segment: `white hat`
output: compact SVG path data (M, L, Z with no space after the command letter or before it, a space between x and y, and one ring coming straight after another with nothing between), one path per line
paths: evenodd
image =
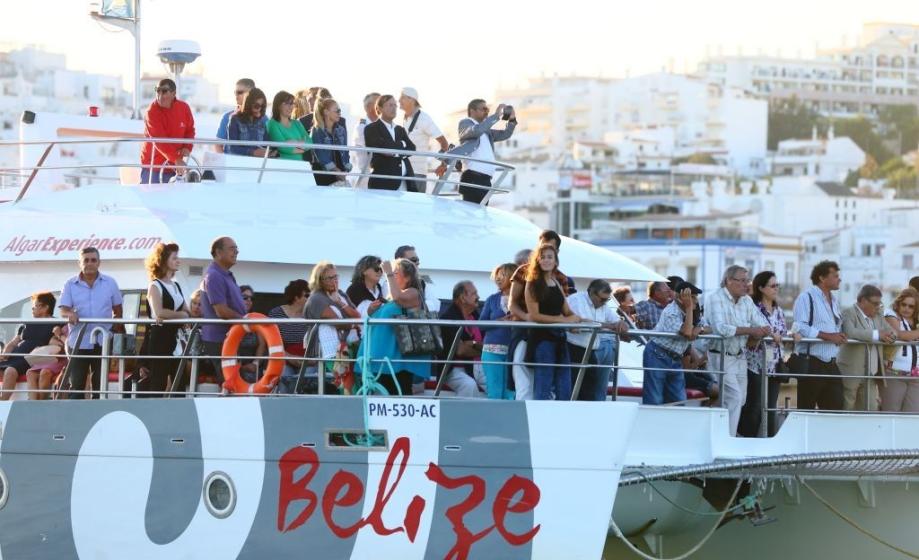
M400 94L418 101L418 93L416 89L412 87L403 87Z

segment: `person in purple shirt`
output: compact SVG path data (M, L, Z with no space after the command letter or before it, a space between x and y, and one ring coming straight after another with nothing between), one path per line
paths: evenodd
M94 328L99 327L105 331L124 332L123 326L103 323L81 323L86 319L121 318L123 310L121 293L117 283L112 277L99 273L101 261L99 251L93 247L85 247L80 251L79 258L81 272L65 282L61 293L60 306L62 317L72 324L80 323L80 328L71 328L67 345L73 351L69 367L69 377L71 386L70 399L84 399L87 373L92 369L92 387L95 392L91 398L98 398L102 387L101 364L102 336L90 336ZM85 324L85 331L78 345L79 334Z
M239 286L230 270L236 263L239 252L236 242L231 237L221 237L214 240L211 246L211 254L214 259L205 272L201 286L204 293L201 301L203 317L209 319L237 319L245 317L246 310ZM218 383L221 387L224 381L220 361L223 343L230 326L215 324L204 324L201 330L201 337L206 353L214 362Z

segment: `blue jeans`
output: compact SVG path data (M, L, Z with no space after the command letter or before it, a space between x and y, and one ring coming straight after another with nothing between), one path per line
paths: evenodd
M681 361L667 354L652 341L646 345L643 355L644 378L643 383L642 400L643 404L662 404L686 400L685 387L685 381Z
M508 366L501 364L492 364L487 362L503 362L507 361L507 355L488 352L483 352L481 359L486 382L486 394L488 399L496 399L513 400L516 394L507 387Z
M168 183L171 178L175 176L175 171L172 169L152 169L149 167L145 167L141 169L140 182L141 184L156 183ZM152 175L152 181L151 178L151 173Z
M577 396L577 400L586 401L606 401L608 388L612 367L596 367L600 365L607 366L612 364L615 350L615 346L612 339L600 340L598 346L590 355L587 363L593 366L586 368L580 389ZM583 360L585 348L569 343L569 351L572 357L572 387L575 383Z
M571 400L571 387L570 358L566 342L562 341L560 356L556 352L556 343L549 341L540 341L533 352L534 362L541 364L550 364L534 366L534 400L550 400L553 392L556 400Z

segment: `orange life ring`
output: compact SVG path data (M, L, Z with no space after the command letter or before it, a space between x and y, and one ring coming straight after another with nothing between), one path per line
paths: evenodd
M223 344L221 365L224 378L224 388L233 393L253 393L262 394L272 392L283 370L285 353L279 328L274 324L236 324L231 327ZM254 331L266 341L270 358L279 358L270 360L263 376L252 385L240 377L240 364L236 358L241 340L246 334ZM248 319L267 318L261 313L249 313L244 317Z

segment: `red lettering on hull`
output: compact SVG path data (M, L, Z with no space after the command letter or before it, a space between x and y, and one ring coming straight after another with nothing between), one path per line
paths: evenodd
M278 466L280 472L277 526L280 532L291 532L306 523L320 504L324 522L337 538L350 538L367 525L381 537L404 532L411 543L415 541L426 502L421 496L415 495L406 509L401 527L387 527L383 520L383 512L401 481L410 458L410 440L404 436L395 441L389 453L379 482L373 507L366 517L349 526L341 526L334 519L335 508L354 507L361 503L365 493L364 485L358 476L346 470L337 470L323 491L321 500L309 487L320 466L318 455L310 448L296 447L289 450L281 457ZM540 490L532 480L516 475L509 477L499 490L491 507L494 524L476 533L472 533L465 524L465 516L480 506L486 497L486 483L480 476L470 475L454 478L449 476L436 464L430 463L425 475L435 484L449 490L469 487L469 492L465 499L447 509L445 515L452 526L457 539L444 560L467 560L473 545L495 530L512 546L520 546L532 540L539 531L539 524L522 534L511 533L505 526L507 515L531 512L540 501ZM294 502L305 502L294 519L288 523L288 513ZM303 468L307 470L299 477L294 476Z

